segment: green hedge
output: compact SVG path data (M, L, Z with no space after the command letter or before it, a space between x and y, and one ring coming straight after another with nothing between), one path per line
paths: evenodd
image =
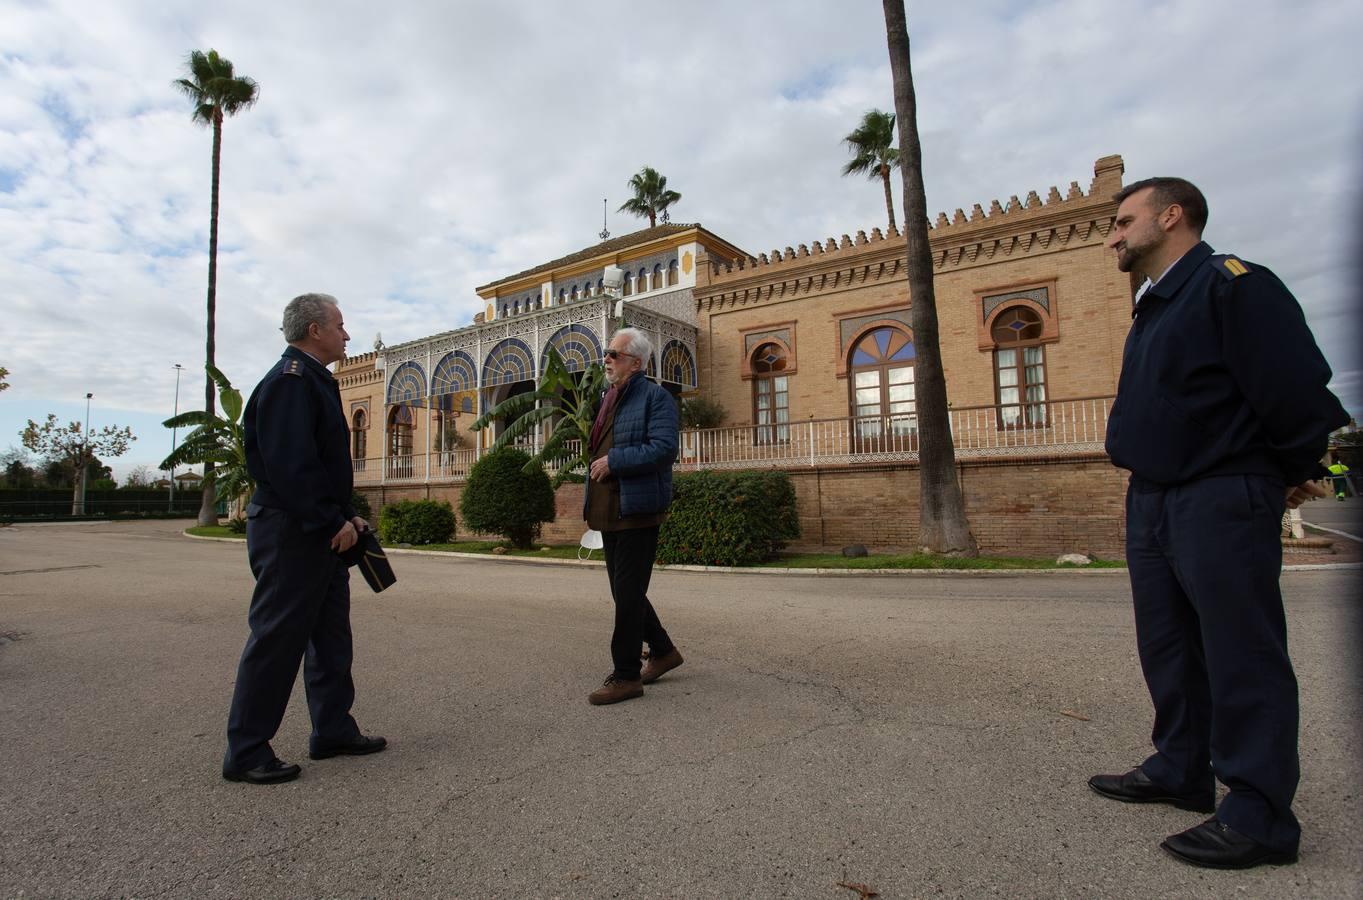
M556 513L554 492L549 477L538 465L528 472L524 471L531 458L522 451L507 446L482 456L471 469L461 500L461 514L467 529L476 533L504 535L515 547L528 548L544 523L554 521Z
M445 501L421 500L404 500L381 509L378 526L379 535L382 541L389 544L403 543L417 545L423 544L446 543L453 539L456 527L456 517L451 505Z
M674 499L667 519L661 529L657 559L660 563L734 566L749 565L773 558L782 547L800 534L794 486L785 472L729 472L701 471L679 476L674 480Z

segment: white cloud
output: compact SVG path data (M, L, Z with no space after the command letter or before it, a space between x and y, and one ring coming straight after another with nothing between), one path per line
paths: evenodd
M462 325L482 306L473 288L594 242L605 196L614 234L638 225L617 213L629 175L648 163L685 196L673 217L703 224L756 254L883 224L883 197L878 185L838 174L847 154L839 142L867 108L893 106L883 27L877 4L696 2L685 7L652 3L389 3L378 16L371 3L235 3L230 11L179 0L93 5L64 0L8 5L0 19L0 278L11 389L0 396L0 431L11 433L50 410L69 417L93 388L105 421L135 421L143 436L127 462L156 462L165 442L155 423L170 412L174 361L188 366L180 400L201 396L197 362L202 356L211 137L171 86L189 49L216 48L261 85L260 103L224 126L217 341L220 366L247 387L279 351L278 314L286 298L308 289L337 294L360 349L379 331L391 343ZM1174 172L1197 180L1212 201L1211 242L1275 269L1300 296L1351 409L1363 408L1356 325L1356 237L1335 225L1357 218L1361 24L1345 2L1158 2L1124 12L1082 0L991 1L909 8L930 214L1091 179L1096 157L1123 153L1129 179Z

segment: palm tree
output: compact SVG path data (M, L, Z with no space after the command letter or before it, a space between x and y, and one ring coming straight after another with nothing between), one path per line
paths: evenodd
M627 212L641 217L648 216L650 228L656 226L658 216L662 217L665 223L668 219L667 209L681 199L681 193L667 189L667 179L652 168L646 166L633 176L628 183L629 188L634 192L634 197L619 207L618 212Z
M920 142L916 121L916 102L903 0L883 0L900 142L901 169L905 209L906 267L917 361L915 366L920 444L920 518L919 543L924 551L959 556L978 556L978 546L971 533L956 472L938 330Z
M889 226L892 232L896 227L890 176L891 170L900 166L900 151L894 147L896 115L878 110L866 111L859 126L842 140L853 153L853 159L842 168L842 175L866 174L870 180L880 179L883 183Z
M482 430L500 419L515 419L495 440L492 451L529 436L546 420L554 422L551 433L539 451L526 463L525 472L545 465L558 467L550 485L556 490L563 482L583 483L590 464L589 438L605 382L604 370L599 363L593 363L580 373L570 372L555 349L550 347L544 370L534 391L512 396L484 414L470 426L472 430Z
M190 53L187 62L189 78L178 79L172 84L194 103L193 121L204 126L211 126L213 131L207 312L206 365L210 370L215 362L216 262L218 240L219 194L222 129L224 119L252 106L258 98L259 89L255 80L242 76L236 76L231 62L210 49L206 54L197 50ZM205 463L202 503L198 519L200 525L216 524L213 462ZM205 412L210 417L214 412L214 382L211 376L206 379Z
M186 465L203 464L206 469L216 465L215 483L220 492L233 501L245 502L254 491L255 483L247 467L244 428L241 418L244 410L243 396L215 366L207 367L209 379L217 385L224 414L220 416L208 411L189 411L163 421L166 428L195 427L158 467L167 470Z

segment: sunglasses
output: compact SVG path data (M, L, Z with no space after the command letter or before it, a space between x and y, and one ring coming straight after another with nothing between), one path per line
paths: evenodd
M622 356L626 356L634 358L638 358L636 355L621 351L612 348L604 351L604 357L614 360Z

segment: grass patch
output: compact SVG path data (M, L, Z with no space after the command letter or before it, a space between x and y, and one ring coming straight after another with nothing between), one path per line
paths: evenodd
M218 525L213 526L197 526L186 529L185 533L190 535L202 537L221 537L245 540L245 534L234 532L226 526Z
M1095 560L1089 565L1057 564L1054 560L1016 557L983 557L971 558L938 556L930 554L875 554L857 558L847 558L838 553L804 553L790 555L758 564L758 568L892 569L1011 570L1126 568L1125 562L1120 560Z
M1090 569L1124 569L1126 565L1124 560L1095 560L1089 565L1058 564L1049 559L1014 557L988 557L968 558L946 557L927 554L875 554L859 558L847 558L838 553L802 553L786 555L774 560L756 564L754 568L891 569L1005 570ZM450 543L415 545L409 548L430 551L558 559L578 559L579 545L537 545L535 549L519 549L507 548L505 553L495 553L495 548L506 546L503 541L460 541ZM187 528L185 533L197 536L244 539L245 535L233 533L227 526L204 526ZM604 556L598 550L591 557L599 562ZM538 546L547 546L547 550L539 550Z
M409 548L428 551L465 553L559 559L576 559L579 548L577 544L567 545L545 545L537 544L533 549L520 549L507 547L505 554L495 554L495 548L507 546L502 542L492 541L458 541L460 542L419 545L413 545ZM599 551L594 554L594 558L598 560L603 559ZM546 550L539 550L540 546L547 546ZM385 547L395 546L384 543Z

